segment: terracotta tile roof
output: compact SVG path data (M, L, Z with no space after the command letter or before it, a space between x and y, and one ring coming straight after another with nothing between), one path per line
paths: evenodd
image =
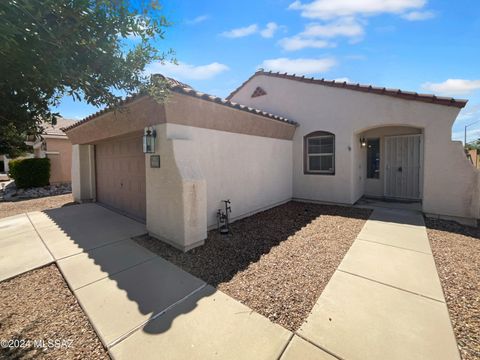
M176 86L171 86L171 90L180 93L195 97L204 100L213 102L236 109L244 111L276 120L287 123L293 125L299 125L295 122L287 119L287 118L280 116L261 110L250 107L237 103L215 96L204 93L199 92L189 87L185 87L181 85L174 85Z
M171 91L198 98L203 100L212 102L239 110L265 117L297 126L298 124L281 116L274 115L265 111L253 108L211 95L197 91L187 84L181 82L172 78L165 77L159 74L155 74L166 79L168 87ZM94 113L70 126L62 128L63 131L68 131L105 113L111 111L115 107L111 106ZM135 94L119 102L117 106L121 106L147 95L143 94Z
M59 117L58 119L57 117L57 123L54 125L48 123L44 123L43 126L43 130L42 134L44 135L59 136L66 136L66 135L62 130L63 128L75 125L76 121L77 120L63 118Z
M291 75L286 73L276 73L260 70L254 74L228 96L226 99L229 100L247 83L256 76L262 75L298 81L306 83L314 84L332 87L341 88L375 94L388 96L410 100L436 104L461 108L465 107L468 100L462 99L457 99L450 97L442 97L431 94L424 94L396 89L392 89L381 87L343 82L338 82L334 80L316 79L312 77L308 78L304 76Z

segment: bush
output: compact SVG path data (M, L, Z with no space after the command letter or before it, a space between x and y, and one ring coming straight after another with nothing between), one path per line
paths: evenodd
M9 176L15 180L15 185L19 188L36 187L45 186L49 184L50 172L50 159L46 158L30 158L24 159L13 160L9 162Z

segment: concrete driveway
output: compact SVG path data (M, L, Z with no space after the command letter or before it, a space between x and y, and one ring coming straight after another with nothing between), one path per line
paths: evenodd
M43 243L31 222L27 214L21 214L0 220L0 281L2 281L53 262L53 257Z
M146 233L145 225L94 204L86 204L10 217L0 221L0 280L55 261L111 356L116 359L142 358L189 359L304 359L460 359L422 217L419 213L399 211L375 210L341 263L303 325L295 334L271 322L244 305L135 243L131 237Z
M1 279L8 278L55 261L67 282L111 356L117 359L148 358L157 359L160 353L164 358L187 359L195 358L278 359L293 335L287 330L269 320L165 260L135 243L131 238L146 233L145 225L95 204L83 204L62 208L30 213L0 220Z

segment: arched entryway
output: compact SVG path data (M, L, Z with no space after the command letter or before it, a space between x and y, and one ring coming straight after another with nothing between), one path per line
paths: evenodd
M389 200L410 201L421 201L423 193L423 130L419 128L402 126L382 126L363 131L358 134L358 139L361 143L360 160L360 167L363 171L363 190L364 196Z

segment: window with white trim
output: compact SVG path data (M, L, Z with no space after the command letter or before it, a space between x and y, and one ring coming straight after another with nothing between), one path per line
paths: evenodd
M308 134L304 138L304 173L309 174L327 174L331 175L335 173L335 135L331 133L323 131L319 131Z

